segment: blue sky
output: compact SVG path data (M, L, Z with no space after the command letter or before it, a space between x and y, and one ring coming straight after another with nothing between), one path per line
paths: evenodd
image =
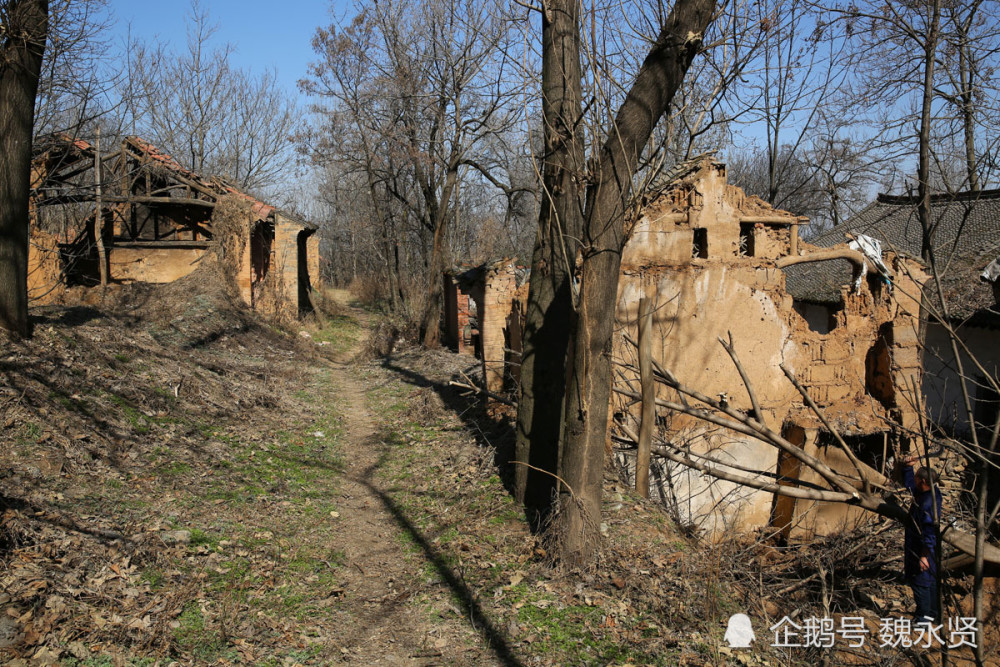
M306 66L314 58L310 43L316 27L331 24L334 10L341 17L350 7L348 0L233 0L201 0L201 7L209 12L211 22L220 28L212 40L219 46L228 42L236 47L231 63L260 72L272 67L277 73L279 82L291 95L297 95L296 81L306 75ZM157 38L179 48L184 46L186 38L186 21L191 12L191 0L160 0L153 2L142 0L108 0L109 8L115 19L114 33L117 41L123 41L131 24L132 36L150 42Z

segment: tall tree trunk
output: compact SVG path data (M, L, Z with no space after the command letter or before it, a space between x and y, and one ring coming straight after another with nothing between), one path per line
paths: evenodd
M929 184L931 119L931 113L934 94L934 74L936 53L938 44L941 8L941 0L933 0L930 8L929 27L924 43L924 77L919 138L918 179L918 215L922 231L922 258L929 263L933 261L933 242L934 230L931 218L931 198Z
M611 349L625 220L633 178L644 146L672 99L700 46L703 33L710 23L715 5L712 0L677 0L623 104L599 156L596 177L587 190L582 273L579 301L574 323L571 365L564 409L565 423L560 472L565 484L560 487L559 543L563 560L568 564L588 564L598 543L601 512L601 491L611 383Z
M443 275L449 260L449 248L448 229L452 222L453 205L452 200L458 180L458 155L453 153L439 199L430 179L424 176L424 171L419 165L415 166L416 178L421 187L429 219L433 222L433 239L430 264L428 268L428 291L421 324L422 344L426 349L440 346L441 319L443 299Z
M427 298L422 319L421 328L423 337L422 344L426 349L440 346L440 331L441 309L443 298L443 273L446 267L447 257L447 224L446 219L438 223L434 231L430 265L428 269L428 287Z
M931 128L931 115L934 96L934 81L936 57L940 32L941 0L932 0L929 7L928 27L924 42L924 76L922 92L919 138L918 177L918 217L921 227L922 236L921 251L922 258L931 266L934 276L933 280L937 289L943 311L947 312L940 284L940 274L937 270L933 245L936 230L936 226L932 221L931 196L929 182ZM926 326L929 319L929 312L923 301L932 297L925 292L922 296L919 337L922 342L926 340ZM933 555L936 559L937 584L935 593L938 599L939 608L943 608L943 589L940 582L941 570L941 548ZM934 516L938 543L941 544L940 526L940 517ZM947 663L947 646L942 659L942 664ZM980 635L979 644L983 640ZM928 467L930 463L928 455Z
M960 26L960 40L958 48L959 56L959 77L961 88L959 96L961 103L961 113L963 128L966 168L969 190L976 191L980 190L978 174L978 168L975 144L975 116L973 88L974 84L973 79L974 75L968 35L968 24L964 23ZM971 23L972 15L968 21Z
M582 224L582 181L585 169L583 139L579 127L582 93L582 76L580 60L579 3L574 0L552 0L546 4L542 27L543 59L542 82L544 134L543 177L543 199L539 214L539 226L533 253L523 340L515 451L516 499L524 503L532 520L540 520L551 505L557 471L567 359L573 303L571 284L576 244Z
M27 263L29 236L29 199L34 105L48 25L48 0L0 0L0 12L4 33L0 38L0 326L15 336L29 337L30 331L27 304Z

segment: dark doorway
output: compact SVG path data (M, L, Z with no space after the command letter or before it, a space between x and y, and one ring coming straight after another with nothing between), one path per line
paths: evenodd
M309 271L308 256L308 239L316 230L307 229L301 231L297 236L297 266L298 300L298 314L300 318L314 312L315 308L312 299L312 290Z

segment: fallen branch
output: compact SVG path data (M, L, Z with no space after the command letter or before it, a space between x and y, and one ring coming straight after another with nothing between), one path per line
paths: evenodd
M794 256L790 255L780 258L775 262L775 266L780 269L797 264L817 262L841 259L851 262L856 266L859 272L866 266L866 260L864 256L861 252L845 248L841 249L819 251L804 255Z
M462 377L466 379L466 383L454 381L449 381L449 386L455 387L482 394L490 399L506 405L516 407L516 403L502 396L493 393L477 385L466 375L462 372Z
M713 477L755 489L801 499L848 503L853 499L852 494L840 492L793 487L759 480L743 475L729 472L697 461L685 455L661 447L657 453L670 460L705 473ZM622 425L621 428L630 440L637 441L638 436L626 426Z
M833 487L837 488L848 497L857 492L855 487L821 461L785 439L765 426L727 406L722 406L719 402L677 383L671 386L683 394L688 395L722 413L727 419L707 410L663 399L656 399L655 404L751 437L769 444L796 458L815 471ZM640 398L637 393L615 388L615 393L633 398Z
M839 555L838 560L844 560L852 556L863 547L868 545L874 537L877 537L887 530L893 524L890 524L877 530L871 534L864 537L844 553ZM764 596L765 598L778 597L783 596L800 589L818 577L820 573L816 572L809 576L793 583L773 593ZM894 560L901 558L897 556L892 559Z
M726 415L729 419L724 418L710 412L671 401L657 399L656 404L750 436L775 446L795 456L826 479L821 471L825 471L835 479L834 487L849 491L817 490L772 483L729 472L698 461L675 451L659 449L657 453L672 461L690 467L713 477L763 491L795 498L853 505L903 523L909 518L906 512L893 498L888 500L874 493L856 490L842 476L749 417L722 405L710 398L683 386L671 375L672 387ZM974 555L976 547L974 536L951 527L942 533L941 539L966 554ZM987 562L1000 565L1000 548L991 544L984 544L984 557ZM621 429L629 439L637 442L637 436L624 424ZM615 388L616 393L635 398L636 393Z

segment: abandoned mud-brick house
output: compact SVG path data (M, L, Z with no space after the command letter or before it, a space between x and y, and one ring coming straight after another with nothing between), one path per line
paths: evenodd
M928 283L926 293L927 322L924 341L922 390L927 415L932 423L949 435L968 438L970 426L964 403L959 372L948 332L949 326L960 340L959 355L968 380L974 419L980 430L991 431L997 417L998 397L983 376L984 371L995 379L1000 371L1000 270L986 271L1000 256L1000 190L931 196L932 244L934 260L948 312L943 312L935 285ZM817 236L812 242L825 248L843 241L845 234L866 235L880 241L884 247L916 257L922 257L922 231L916 197L881 195L860 213L842 225ZM849 268L838 261L788 269L788 289L815 321L844 308L840 286L848 278Z
M731 340L751 380L767 426L839 471L850 472L850 463L821 422L778 366L785 365L807 390L826 417L864 463L882 473L894 446L910 448L909 435L917 426L920 405L919 292L916 281L922 278L918 266L892 252L883 253L884 272L874 271L876 261L849 247L822 248L800 241L799 232L808 220L777 209L727 183L725 165L708 158L680 165L659 179L651 190L624 251L617 309L616 356L627 361L636 357L627 337L636 339L640 297L653 300L653 357L682 383L747 412L752 406L737 370L718 339ZM786 498L737 486L673 463L656 463L652 474L653 492L675 507L682 519L710 533L771 525L796 538L837 530L862 514L849 506ZM693 456L806 484L819 481L814 472L751 437L721 430L695 418L656 408L664 437ZM841 307L824 311L822 319L787 289L785 268L798 263L827 264L832 256L846 258L852 268L836 287ZM614 406L616 420L638 420L638 406L623 400ZM638 388L637 377L624 374L614 381ZM676 400L673 390L659 385L660 398Z
M37 143L32 171L31 244L29 251L29 298L35 305L63 299L68 287L100 285L104 273L108 283L171 282L194 272L209 252L217 252L243 302L268 316L291 318L312 311L312 282L318 278L318 240L315 227L236 189L218 178L207 178L186 169L165 153L138 137L126 137L116 149L100 156L93 143L55 134Z
M725 165L708 158L681 164L661 176L648 191L623 253L613 355L627 364L614 378L617 387L635 394L639 383L634 368L640 298L653 300L653 358L681 382L746 413L753 407L734 363L717 339L730 339L752 383L767 426L847 477L855 477L852 464L836 444L831 429L843 437L862 466L887 477L893 454L917 449L921 414L931 414L941 424L962 425L949 406L956 394L941 327L927 326L927 354L921 336L921 288L929 279L920 256L920 236L912 202L883 196L857 218L807 244L799 236L808 219L777 209L727 183ZM657 460L652 471L652 493L674 507L681 518L709 534L771 526L792 540L839 531L866 516L866 511L846 505L783 497L722 481L685 466ZM997 362L996 266L989 285L977 277L1000 253L1000 196L979 192L975 212L961 199L935 199L938 257L948 257L953 271L944 274L943 288L953 306L949 316L984 365L995 374ZM526 290L511 260L445 275L445 332L453 349L483 357L490 392L503 388L504 367L516 362ZM687 455L741 472L758 471L763 482L779 478L806 486L822 482L817 473L760 441L657 406L661 435ZM614 400L612 433L623 421L636 430L640 406L620 393ZM827 419L825 425L780 369L788 368ZM979 413L997 409L996 397L983 395L977 402ZM658 398L678 400L674 390L660 385Z
M499 395L510 381L516 381L519 377L522 330L527 291L527 270L517 266L514 259L507 258L469 268L454 269L444 273L444 307L442 312L444 343L456 352L473 355L482 360L486 387L489 392Z

